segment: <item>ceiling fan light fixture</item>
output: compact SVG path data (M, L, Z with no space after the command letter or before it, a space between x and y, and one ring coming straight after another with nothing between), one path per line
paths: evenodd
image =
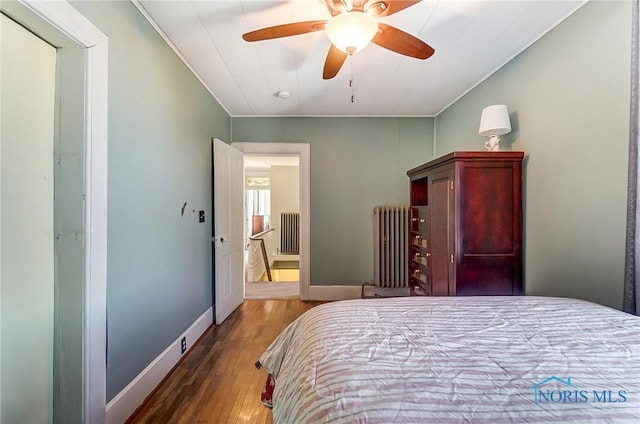
M368 45L378 31L378 24L376 19L363 12L357 11L346 12L335 16L328 21L325 28L327 35L333 45L338 49L346 53L351 54L361 50Z

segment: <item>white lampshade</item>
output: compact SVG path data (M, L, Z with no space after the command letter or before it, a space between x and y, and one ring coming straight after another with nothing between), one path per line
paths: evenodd
M482 112L479 130L479 135L483 136L502 135L511 132L511 128L507 106L505 105L494 105L483 108Z
M326 34L334 46L345 53L351 54L361 50L368 45L377 32L378 28L378 23L374 18L365 13L356 11L353 11L337 15L330 19L325 26Z

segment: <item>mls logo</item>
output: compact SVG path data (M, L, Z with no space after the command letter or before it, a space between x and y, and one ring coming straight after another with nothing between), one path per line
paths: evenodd
M581 403L588 402L587 392L583 390L578 390L572 385L570 376L564 380L555 376L552 376L534 385L534 401L536 404L545 403Z
M541 381L533 386L534 392L534 402L537 404L550 404L555 403L574 404L591 402L594 403L621 403L627 400L627 395L625 390L583 390L579 389L572 384L570 376L564 379L554 376Z

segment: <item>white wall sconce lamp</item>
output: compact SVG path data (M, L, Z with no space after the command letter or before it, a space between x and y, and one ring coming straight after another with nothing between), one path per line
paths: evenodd
M499 136L511 132L511 126L509 118L508 110L506 105L494 105L483 108L482 112L479 130L479 135L491 137L483 144L488 151L500 151L500 140Z

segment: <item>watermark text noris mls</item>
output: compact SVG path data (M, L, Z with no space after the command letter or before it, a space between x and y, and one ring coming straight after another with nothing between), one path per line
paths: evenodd
M614 388L610 389L589 390L579 389L572 384L570 376L564 379L552 376L534 385L534 403L539 404L562 403L569 403L573 404L580 403L621 403L626 402L628 396L626 390Z

